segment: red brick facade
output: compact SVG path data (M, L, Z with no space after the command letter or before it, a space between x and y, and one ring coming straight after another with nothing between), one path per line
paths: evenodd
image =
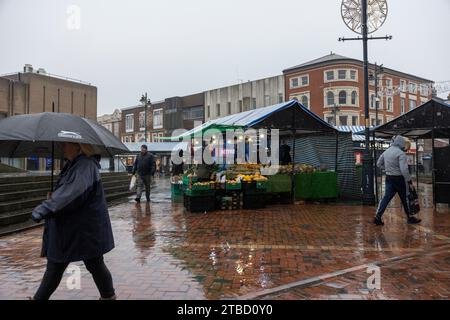
M364 125L364 75L361 61L349 58L339 59L333 54L319 59L319 63L304 64L284 71L286 100L296 98L301 102L326 121L334 123L333 100L338 110L336 113L338 125ZM378 89L380 98L378 115L379 123L385 123L430 99L432 81L385 68L384 72L378 75L379 81ZM374 126L376 113L375 104L375 92L374 81L370 81L369 92L370 124ZM374 73L374 65L369 65L369 74ZM404 89L400 90L400 81L404 81ZM410 90L410 83L417 90ZM402 98L405 107L402 110ZM421 93L420 85L424 86ZM334 76L331 81L331 72Z

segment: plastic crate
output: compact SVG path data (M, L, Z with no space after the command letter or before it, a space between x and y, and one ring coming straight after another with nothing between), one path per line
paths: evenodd
M294 178L295 184L295 195L296 199L301 200L307 200L312 198L313 194L312 183L313 177L313 173L298 173L300 174L295 174Z
M337 173L335 172L317 172L313 174L312 181L312 198L317 200L324 199L337 198L338 194Z
M187 210L191 212L204 212L211 211L215 210L215 195L201 196L192 197L185 194L184 199L184 205Z
M171 192L172 196L178 196L183 195L183 185L181 184L171 184Z
M242 184L240 183L233 184L225 183L225 188L227 191L234 190L241 190L242 186Z
M291 182L291 176L286 174L278 174L274 175L268 176L267 187L267 192L274 193L278 193L291 192L292 185Z
M264 208L266 207L265 198L260 196L259 194L244 194L243 199L243 208L246 209L259 209Z
M197 197L214 195L214 193L215 191L210 189L200 190L191 189L187 189L184 191L185 195L193 197Z

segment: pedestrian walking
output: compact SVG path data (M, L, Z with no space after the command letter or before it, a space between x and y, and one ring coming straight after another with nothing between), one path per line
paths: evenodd
M397 136L393 138L391 145L380 157L376 165L386 171L386 189L385 194L378 208L373 222L377 225L384 225L382 217L388 205L395 195L398 193L402 204L407 216L407 222L411 224L416 224L422 221L413 216L408 205L407 194L408 186L413 187L407 161L406 153L407 141L403 136Z
M48 194L48 198L33 210L32 218L36 223L45 220L41 256L47 258L47 266L41 283L32 300L48 300L59 285L65 270L70 262L83 261L87 269L92 275L102 300L112 300L116 298L111 274L104 262L103 255L114 248L114 240L104 192L99 171L100 165L96 159L93 147L90 145L74 143L63 143L63 153L67 161L61 173L53 192Z
M150 202L150 190L152 178L156 170L156 166L154 158L152 154L148 152L146 144L141 146L141 153L137 157L134 163L132 175L136 175L137 185L137 192L135 200L136 202L140 202L143 190L145 187L145 193L147 202Z

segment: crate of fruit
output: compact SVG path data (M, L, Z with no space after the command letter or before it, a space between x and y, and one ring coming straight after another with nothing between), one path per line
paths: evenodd
M241 190L242 186L242 184L240 182L233 180L229 181L226 181L225 185L225 189L228 190Z

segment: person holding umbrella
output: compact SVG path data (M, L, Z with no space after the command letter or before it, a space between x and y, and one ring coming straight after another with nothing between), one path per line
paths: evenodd
M34 209L32 213L32 218L36 223L45 220L41 257L47 257L47 267L40 286L32 300L47 300L57 288L69 263L82 260L93 277L102 299L115 299L115 293L111 274L104 262L103 255L114 248L114 242L112 230L99 170L99 164L96 159L92 146L84 144L72 143L62 143L64 157L68 160L62 170L54 190L45 201Z
M116 154L129 153L129 149L109 131L95 121L71 114L48 112L35 114L29 114L13 116L0 120L0 156L13 158L30 156L43 157L51 156L52 161L51 180L51 192L47 199L33 210L31 217L35 222L45 221L41 256L47 257L47 267L41 285L32 299L49 299L60 283L63 273L70 262L83 261L91 273L103 299L115 299L115 292L111 274L103 261L103 255L114 248L114 240L99 169L98 156L111 157ZM54 159L61 156L68 160L61 172L57 184L53 189Z

